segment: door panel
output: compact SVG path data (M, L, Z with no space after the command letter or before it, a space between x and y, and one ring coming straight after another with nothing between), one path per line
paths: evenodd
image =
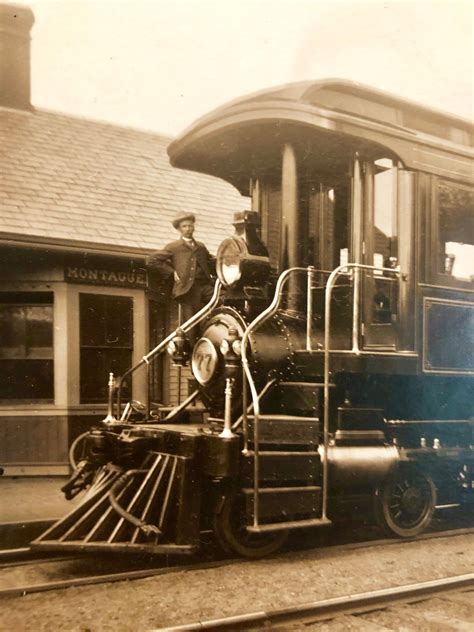
M368 350L372 349L395 350L412 348L413 342L412 335L407 335L406 329L413 312L413 203L414 197L413 174L406 172L387 162L383 167L376 164L366 164L364 180L364 263L379 268L392 268L395 272L367 271L363 272L363 308L364 330L363 347Z

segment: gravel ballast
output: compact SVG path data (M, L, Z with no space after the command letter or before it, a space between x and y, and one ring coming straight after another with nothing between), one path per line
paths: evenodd
M223 567L189 571L178 571L164 576L116 584L106 584L24 596L20 598L3 598L1 604L0 625L2 630L64 630L73 631L126 630L141 631L255 611L276 609L322 599L469 573L474 571L474 534L456 536L370 547L346 549L339 547L292 552L259 561L240 561Z

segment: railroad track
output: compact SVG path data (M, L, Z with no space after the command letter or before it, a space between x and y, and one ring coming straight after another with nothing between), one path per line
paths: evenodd
M199 561L189 564L182 562L183 558L178 558L174 563L166 560L167 567L156 567L157 560L143 562L135 559L134 563L143 567L130 570L132 557L122 558L105 556L102 558L104 565L111 562L126 567L126 570L119 569L112 572L105 572L98 574L89 574L53 581L38 581L33 583L13 586L9 585L5 588L0 588L0 597L22 596L28 594L105 583L135 580L179 572L186 572L246 563L248 560L241 558L231 558L216 560ZM44 558L44 552L31 549L18 549L18 556L15 560L15 551L7 552L10 557L10 563L0 564L0 570L8 570L19 566L32 565L43 565L80 562L82 566L86 566L92 561L92 566L96 571L98 559L83 555ZM423 534L411 540L383 539L343 544L328 545L324 547L333 551L345 551L391 545L401 545L415 541L423 541L474 533L474 527L453 529ZM84 572L84 568L80 568L77 572ZM0 555L0 563L2 558L3 551Z
M407 585L306 603L287 608L247 613L218 619L203 621L198 621L183 625L156 629L152 632L192 632L198 630L237 630L254 629L270 625L273 629L290 624L299 624L310 627L312 623L330 619L337 619L343 616L358 614L391 608L395 605L404 604L427 599L453 591L457 591L462 593L474 591L474 573L462 575Z
M42 563L63 561L67 561L80 558L79 556L65 555L61 553L56 553L46 552L38 550L34 550L29 547L23 547L19 548L0 551L0 569L9 568L20 566L29 565L42 562Z
M349 550L353 548L360 548L394 544L399 544L404 541L396 538L387 538L383 539L378 537L380 533L376 527L370 526L365 534L365 537L354 542L354 532L351 526L349 530L349 538L347 528L341 528L332 527L326 530L319 531L317 535L317 548L333 548L339 547ZM0 569L10 567L45 562L78 560L87 558L87 553L72 555L59 552L45 551L41 549L34 549L27 546L6 550L0 550ZM434 527L432 531L425 532L413 539L422 540L470 533L474 530L473 519L468 518L461 521L457 520L457 526L448 526L444 520ZM302 538L300 532L296 541L291 546L292 550L307 549L315 548L314 538ZM360 528L356 533L360 534ZM113 554L108 554L109 558Z
M82 586L88 586L101 583L110 583L148 578L161 575L170 574L174 572L182 572L208 569L222 566L238 562L238 560L217 561L167 567L142 569L103 574L62 580L0 589L0 597L23 596L29 594Z

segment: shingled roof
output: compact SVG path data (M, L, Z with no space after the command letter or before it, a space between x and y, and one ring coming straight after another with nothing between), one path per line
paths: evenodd
M15 243L25 238L31 242L63 244L72 248L79 244L85 249L104 244L112 252L145 252L159 248L177 236L169 221L180 211L193 211L199 217L195 236L205 242L214 253L219 242L233 232L231 224L234 212L248 207L248 201L227 183L216 178L170 167L166 150L171 138L142 131L41 110L29 112L0 107L0 242Z

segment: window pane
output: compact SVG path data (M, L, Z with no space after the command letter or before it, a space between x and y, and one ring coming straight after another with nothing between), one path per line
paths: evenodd
M300 230L299 245L301 249L300 258L302 266L312 265L320 270L331 270L340 264L341 252L344 248L347 254L348 240L348 186L343 184L333 187L321 182L302 182L300 186L299 206L300 214Z
M108 380L109 372L113 372L116 377L121 375L131 366L132 356L131 350L121 349L87 348L81 349L81 376L80 395L81 403L87 403L100 402L104 403L108 401ZM130 397L130 389L128 384L122 391L122 398L126 399Z
M132 299L127 297L106 297L105 310L106 334L106 344L121 347L132 347Z
M0 382L0 399L17 401L34 400L45 400L52 401L54 397L53 332L53 293L8 293L0 293L0 370L2 378Z
M373 254L372 265L378 268L387 267L396 267L398 263L397 186L397 169L390 167L392 160L382 159L375 163L379 169L389 167L377 172L374 178ZM371 322L375 324L389 324L395 321L398 310L398 279L389 277L384 273L376 270L373 274L368 272L368 279L372 286L372 294L373 298L372 307Z
M106 346L127 347L131 348L133 331L132 323L133 313L133 300L129 297L106 296L100 295L80 294L80 300L81 346L101 347Z
M116 377L120 376L131 366L133 343L133 299L129 297L85 294L80 294L80 335L81 345L80 368L80 397L81 403L106 402L108 398L107 382L109 373L113 372ZM124 398L129 397L130 389L128 384L123 391Z
M471 280L474 275L474 192L461 187L445 183L439 183L438 188L439 222L439 260L438 271L462 280Z
M4 359L0 361L0 367L2 378L0 381L0 399L5 400L54 400L54 387L53 364L53 360L22 360Z
M35 347L53 347L53 305L31 305L25 307L26 317L26 345L28 348Z
M396 205L396 169L389 169L378 173L374 177L374 246L373 265L379 267L389 267L389 257L397 257L397 228Z
M80 334L81 346L105 346L106 342L105 327L105 305L103 296L84 294L80 294Z
M23 358L25 355L25 310L23 306L13 305L0 305L0 357L14 357Z

